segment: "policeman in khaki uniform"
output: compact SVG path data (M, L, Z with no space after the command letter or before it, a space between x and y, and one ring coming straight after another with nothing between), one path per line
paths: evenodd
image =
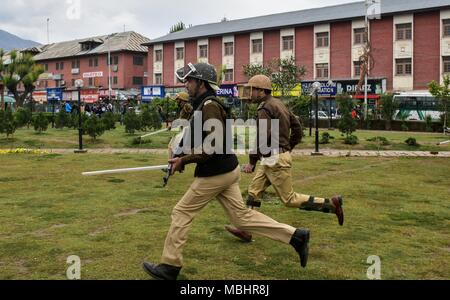
M189 103L190 99L189 98L189 94L185 92L179 92L181 93L177 93L174 99L175 100L176 100L181 110L180 114L179 119L182 119L189 120L193 112L193 108L191 104Z
M157 279L170 280L176 280L183 265L183 249L186 243L189 230L196 215L213 200L217 199L225 211L231 222L235 226L251 233L263 236L283 243L292 245L299 255L301 267L306 267L309 251L309 244L310 232L306 229L298 229L278 222L257 211L247 208L244 203L239 186L241 169L236 155L215 153L211 155L207 154L203 147L203 152L187 153L183 158L176 158L169 161L173 168L173 173L181 170L187 165L197 163L194 181L183 197L173 210L172 215L172 223L166 239L160 264L144 263L143 268L151 276ZM217 120L222 123L225 131L226 117L224 106L214 93L218 90L217 81L217 74L213 66L204 63L190 64L185 68L177 71L177 76L180 81L184 82L190 96L193 100L194 116L191 120L191 129L194 128L194 119L201 113L203 125L207 120ZM184 136L192 139L194 130ZM203 139L208 136L212 132L203 132ZM191 147L197 149L194 141Z
M248 198L247 205L253 207L260 207L262 194L268 187L272 185L282 202L288 207L311 211L318 211L336 214L340 225L344 224L343 201L342 196L336 196L330 199L326 199L297 193L293 191L291 168L292 170L292 159L291 152L302 139L302 130L300 122L289 110L282 101L271 96L272 88L272 82L267 76L261 75L257 75L250 79L248 84L241 89L241 96L245 98L245 95L255 103L259 104L258 111L258 120L266 119L268 123L267 134L269 143L271 139L271 119L279 119L279 153L273 157L271 153L265 157L258 150L258 154L254 155L250 155L250 163L244 168L244 172L249 173L253 173L257 163L262 158L261 164L248 190ZM252 238L251 234L243 230L243 228L237 228L226 226L226 228L229 232L246 242L251 242Z

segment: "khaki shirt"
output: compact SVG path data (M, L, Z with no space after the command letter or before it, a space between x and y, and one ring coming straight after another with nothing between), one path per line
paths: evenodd
M279 144L280 148L283 152L292 151L301 141L303 135L301 123L293 113L291 113L284 103L280 100L271 96L266 96L263 100L258 108L258 115L257 117L258 121L264 119L268 122L267 131L268 143L270 146L271 138L271 119L279 119ZM262 156L258 148L258 155L250 155L250 163L255 166L257 162ZM259 135L259 127L258 129L258 137Z

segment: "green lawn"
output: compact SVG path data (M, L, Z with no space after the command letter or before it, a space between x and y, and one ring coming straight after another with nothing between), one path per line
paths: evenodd
M284 208L270 190L261 210L276 220L298 227L309 227L312 232L310 259L307 269L300 269L296 252L289 246L258 237L252 244L242 244L224 231L223 226L228 222L218 202L212 202L194 222L185 251L185 264L180 279L366 279L367 258L373 254L382 257L382 279L450 279L450 273L450 163L448 159L372 158L309 158L295 158L294 173L295 190L306 193L327 196L337 193L345 195L346 226L339 228L335 216ZM99 177L82 177L80 172L114 168L142 166L165 163L166 157L153 155L72 155L0 155L0 279L65 279L68 255L78 255L82 261L81 279L148 279L147 275L140 269L143 260L158 261L162 252L164 241L170 222L171 211L191 182L193 170L190 166L185 173L174 177L167 188L162 188L163 172L151 172ZM251 176L243 175L241 186L243 194L250 181Z
M379 131L357 131L356 134L359 138L360 144L352 147L343 143L343 138L338 130L332 131L324 130L320 132L328 132L336 139L330 140L331 144L321 145L321 149L354 150L389 150L434 151L450 151L450 144L439 146L435 144L450 139L450 136L444 136L438 133L395 132ZM36 149L40 148L53 149L74 149L78 147L78 131L66 129L61 130L57 129L50 129L42 134L38 134L32 129L23 128L16 131L13 138L8 139L4 136L0 136L0 149L21 148L31 148ZM177 133L171 132L163 133L144 139L142 144L133 144L133 140L147 132L137 132L134 135L126 134L123 127L117 124L117 129L112 131L108 131L95 142L88 136L84 136L84 146L89 149L110 148L130 148L153 149L166 149L171 138ZM298 146L298 149L314 149L315 145L314 132L313 137L309 137L309 129L305 129L306 136L302 144ZM383 146L376 142L370 142L366 140L379 136L386 137L392 145L387 146ZM414 137L420 145L419 147L410 147L404 141L410 137Z

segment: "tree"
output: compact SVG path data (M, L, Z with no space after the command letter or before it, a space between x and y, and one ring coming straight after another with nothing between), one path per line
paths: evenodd
M433 81L428 85L430 93L437 99L440 101L440 107L443 114L444 120L443 129L445 134L449 118L450 100L450 75L444 75L443 85L438 84L436 81Z
M97 137L101 136L105 131L105 128L103 122L98 118L96 114L92 114L86 121L84 124L84 133L87 134L92 137L95 141Z
M19 128L25 126L29 127L31 125L32 121L32 113L30 109L29 108L21 107L23 108L19 108L15 114L16 122L17 120L17 125Z
M295 58L291 56L291 57L283 59L279 58L277 59L273 59L270 63L265 66L257 64L250 64L244 66L244 73L248 79L256 75L264 75L272 79L274 87L274 91L280 91L283 98L287 97L297 84L301 83L301 78L305 75L306 71L305 66L297 66Z
M381 111L382 118L386 121L386 130L391 130L391 123L394 118L396 112L398 108L398 106L394 101L394 99L393 94L383 94L380 99Z
M341 113L341 118L338 126L340 131L344 134L346 134L347 140L352 134L352 133L356 131L357 123L357 121L352 117L353 101L348 95L344 94L342 95L338 95L336 99L338 103L339 109Z
M303 65L302 67L297 66L295 58L291 56L291 57L283 59L275 59L272 63L272 68L280 71L272 73L272 81L274 85L275 91L280 91L283 98L289 96L291 91L295 88L296 85L300 83L302 78L306 74L306 69Z
M101 123L102 121L105 131L117 129L116 128L115 124L116 122L116 116L111 112L106 112L108 113L104 113L101 118Z
M186 29L186 25L181 21L180 22L172 26L170 30L170 33L173 33L184 30Z
M33 120L33 125L36 132L37 130L40 135L42 133L42 131L46 131L48 128L49 122L46 116L42 112L35 116Z
M125 114L124 121L125 129L126 133L133 134L136 132L134 131L140 130L141 126L140 121L140 119L136 114L134 110L130 110Z
M58 129L62 129L65 127L69 127L71 124L71 115L68 113L67 113L65 109L60 109L59 113L56 115L55 122L55 127Z
M30 97L35 88L34 84L38 79L39 77L44 71L43 67L35 63L31 54L19 53L13 50L10 54L10 63L6 66L3 65L3 52L0 61L0 70L2 73L4 84L7 88L14 96L18 107L22 107L26 98Z
M141 119L141 130L147 130L156 129L161 129L162 126L160 117L158 113L153 107L145 106L144 106L142 110Z
M7 138L8 139L10 135L13 135L17 128L17 121L16 121L10 108L8 108L4 111L0 111L0 133L6 134Z

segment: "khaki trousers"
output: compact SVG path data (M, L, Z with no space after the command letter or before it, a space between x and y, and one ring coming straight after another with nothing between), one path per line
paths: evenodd
M288 207L301 208L307 205L311 197L310 195L305 195L294 192L292 181L292 157L289 151L278 156L275 164L266 165L265 163L270 160L263 160L260 167L258 168L255 176L248 190L250 196L257 200L261 199L263 193L268 187L272 185L281 201ZM314 204L320 207L326 200L322 198L314 198Z
M210 202L216 198L221 204L232 224L241 229L254 234L263 236L282 243L289 244L296 228L288 225L279 223L263 214L245 207L242 197L239 185L240 177L240 167L229 173L213 177L203 178L196 178L187 192L174 209L172 213L172 223L166 239L161 262L172 266L183 267L183 259L182 252L187 241L187 237L189 230L196 215Z

